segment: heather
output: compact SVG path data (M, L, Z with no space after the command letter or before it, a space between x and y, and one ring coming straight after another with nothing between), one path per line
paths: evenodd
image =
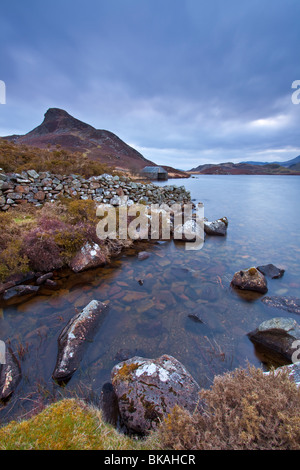
M66 265L81 247L87 242L95 242L106 245L104 241L98 239L96 232L96 207L94 202L89 200L85 201L77 199L65 199L54 203L47 203L41 208L14 208L7 212L0 213L0 281L3 282L11 276L29 271L44 272L58 269Z

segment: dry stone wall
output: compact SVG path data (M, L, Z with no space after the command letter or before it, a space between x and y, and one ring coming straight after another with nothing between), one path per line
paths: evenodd
M152 183L146 184L135 182L124 176L114 176L107 174L91 177L87 179L79 175L59 175L48 172L40 172L38 173L34 170L28 170L21 173L6 174L0 172L0 210L6 211L21 204L33 204L36 206L40 206L46 202L53 202L62 196L72 198L91 199L98 203L108 203L118 206L121 200L120 198L126 196L128 204L137 203L142 203L149 204L156 203L160 204L187 203L191 200L189 191L185 190L184 186L178 186L171 185L163 186L158 186Z

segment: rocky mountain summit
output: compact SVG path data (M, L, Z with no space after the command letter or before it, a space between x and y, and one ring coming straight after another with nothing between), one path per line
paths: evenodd
M136 150L124 142L116 135L110 131L97 129L90 125L75 118L64 110L57 108L49 108L45 114L43 122L25 135L13 135L4 137L4 139L18 144L24 144L35 147L46 148L59 145L62 148L74 152L80 152L87 156L92 160L100 161L110 166L115 166L119 168L139 170L148 165L156 165L151 161L146 159Z

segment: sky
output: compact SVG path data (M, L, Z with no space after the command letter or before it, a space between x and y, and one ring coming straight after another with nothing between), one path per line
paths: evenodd
M300 94L291 85L298 80L300 89L300 0L51 0L0 0L0 99L2 81L6 88L6 104L0 104L0 135L25 134L41 123L48 108L53 107L64 109L73 116L99 129L110 130L153 162L187 170L206 163L253 161L285 161L300 155Z

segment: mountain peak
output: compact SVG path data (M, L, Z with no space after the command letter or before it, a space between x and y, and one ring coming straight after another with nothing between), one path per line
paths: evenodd
M68 113L64 110L59 108L49 108L44 115L44 120L41 125L36 128L32 131L35 134L41 135L55 132L68 131L73 130L82 131L87 129L91 129L92 127L85 123L75 118Z
M49 108L44 115L45 120L51 120L63 117L71 117L65 110L58 108Z
M117 136L109 131L97 129L90 125L74 117L64 110L59 108L49 108L44 115L44 119L42 123L31 131L24 135L12 136L7 136L6 139L17 143L29 145L42 148L48 148L49 146L59 146L64 149L74 152L80 152L92 160L96 160L109 166L113 165L122 168L140 169L147 165L152 165L154 163L147 159L136 150L124 142Z

